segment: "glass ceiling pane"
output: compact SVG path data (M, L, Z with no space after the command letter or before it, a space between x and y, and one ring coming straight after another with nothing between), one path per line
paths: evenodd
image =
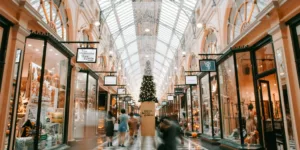
M117 48L118 49L119 49L123 47L124 47L123 41L121 36L120 36L115 40L115 44Z
M137 43L135 42L131 44L127 47L127 48L129 56L130 56L138 52L137 45Z
M162 63L164 59L165 58L161 55L157 53L155 53L155 60Z
M134 63L138 61L139 59L139 58L138 54L133 55L130 59L131 63Z
M174 57L174 55L172 51L170 50L168 50L167 57L171 59L175 58Z
M156 47L156 51L158 51L160 53L165 55L167 51L167 47L168 48L164 43L158 41Z
M123 34L126 44L127 44L137 39L136 38L135 26L133 25L131 26L125 30L124 29Z
M166 62L165 60L164 65L165 67L169 67L170 65L167 60Z
M154 63L154 67L159 70L161 70L162 66L161 64L156 61Z
M127 52L125 51L123 51L121 55L122 60L123 59L125 59L129 56L127 56Z

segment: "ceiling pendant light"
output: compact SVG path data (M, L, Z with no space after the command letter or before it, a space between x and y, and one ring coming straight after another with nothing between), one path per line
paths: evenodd
M151 29L147 28L146 27L145 32L150 32L150 30Z
M203 26L203 24L201 23L197 23L196 27L197 25L197 28L202 28Z

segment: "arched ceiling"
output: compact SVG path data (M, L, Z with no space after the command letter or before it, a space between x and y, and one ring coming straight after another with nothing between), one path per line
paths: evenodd
M129 80L131 89L137 96L139 93L139 89L144 71L145 61L150 60L153 68L152 71L157 87L157 92L164 79L167 75L168 70L171 65L172 61L177 54L178 49L181 45L186 28L188 24L194 15L194 10L198 1L196 0L98 0L101 9L102 19L106 22L111 34L113 43L116 47L116 51L120 56L123 63L123 67L127 73L127 80Z

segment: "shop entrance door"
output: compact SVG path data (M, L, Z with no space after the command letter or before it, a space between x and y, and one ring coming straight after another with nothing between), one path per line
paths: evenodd
M276 140L274 130L274 126L273 121L274 123L273 112L273 103L271 99L270 86L270 82L266 80L259 80L259 86L260 88L259 93L260 91L259 95L262 108L262 112L263 116L262 116L264 127L264 139L267 150L277 150L276 145L273 143L276 143Z
M281 106L278 92L277 80L274 74L272 74L268 76L258 80L259 90L259 97L261 106L262 116L263 125L263 129L265 148L268 150L283 150L284 148L284 131L282 118L281 111Z

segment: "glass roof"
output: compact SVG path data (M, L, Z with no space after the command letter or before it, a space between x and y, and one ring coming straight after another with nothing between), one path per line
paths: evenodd
M143 73L143 65L146 60L151 60L153 67L152 71L155 81L162 82L162 78L166 76L170 63L174 58L176 50L180 47L180 42L183 37L185 31L196 5L197 0L165 0L154 2L133 2L130 0L98 0L102 11L102 17L106 22L114 41L115 46L119 53L123 62L128 78L131 82L130 84L133 89L130 91L138 91L140 83ZM137 3L146 4L144 10L146 14L148 9L152 12L156 11L158 15L147 14L147 15L152 17L155 21L154 25L157 31L151 31L150 37L151 36L155 37L156 43L150 48L151 44L140 44L139 41L147 41L149 39L149 35L143 35L145 29L138 25L144 22L135 23L136 19L143 12L135 10L136 8L132 6ZM146 49L155 49L147 53L142 52ZM155 9L153 6L154 3L161 6ZM161 84L156 82L157 86ZM150 27L147 29L155 29Z

